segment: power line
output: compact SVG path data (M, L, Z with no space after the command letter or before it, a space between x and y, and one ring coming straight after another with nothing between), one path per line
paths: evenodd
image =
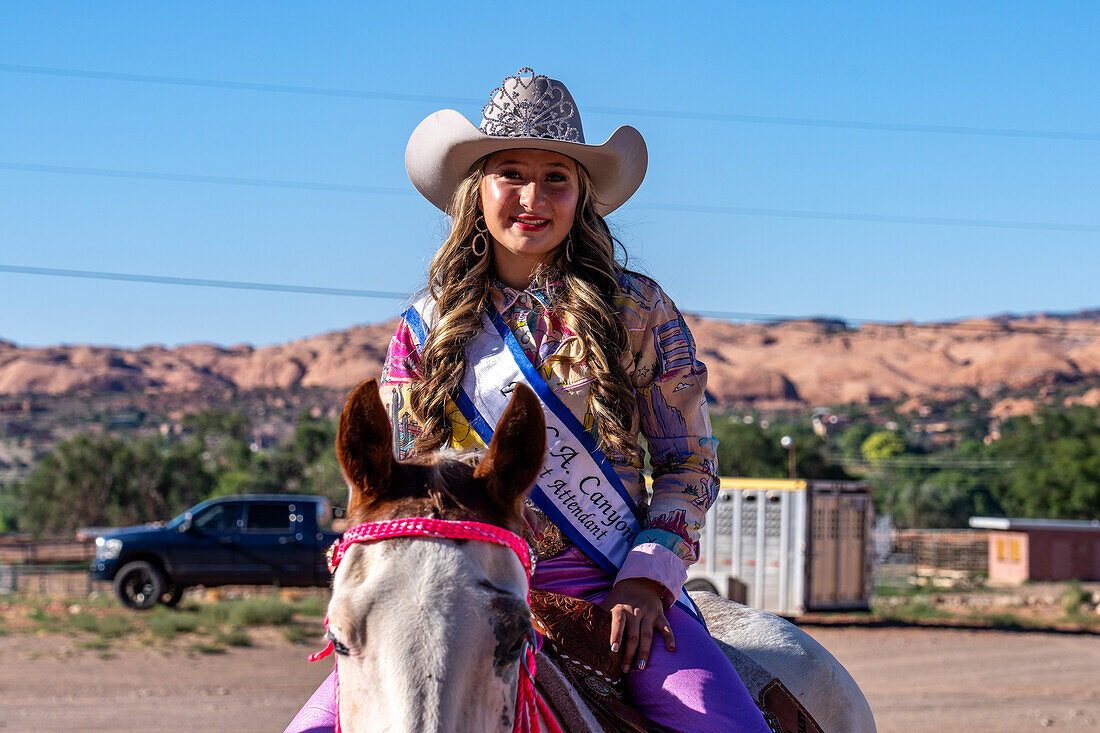
M942 458L914 456L889 459L882 459L873 461L827 456L828 461L845 467L862 468L912 468L935 469L961 469L976 470L981 469L1002 470L1016 466L1016 461L1009 459L1002 460L996 459L971 459L946 457Z
M472 98L414 94L312 86L259 83L212 79L126 73L10 64L0 64L0 71L33 75L103 80L247 91L369 99L383 101L415 102L460 105L480 102Z
M407 292L322 287L282 283L266 283L217 279L195 278L61 268L36 267L0 264L0 273L185 286L192 286L251 291L261 291L394 300L407 300L412 295ZM928 324L900 323L879 320L813 316L796 316L758 313L708 310L688 312L694 315L728 320L758 322L768 324L781 323L814 325L823 322L846 325L850 323L877 325L905 330L959 330L998 334L1017 333L1031 333L1063 336L1074 335L1100 335L1100 324L1095 328L1038 326L1030 327L1025 324L1004 323L1004 325L988 326L981 324L951 323L932 323Z
M644 210L807 220L844 221L897 224L1011 229L1029 231L1053 231L1079 233L1100 233L1100 225L1090 224L949 217L919 216L759 207L718 206L640 201L627 203L628 207ZM129 179L141 179L174 182L232 185L379 195L413 196L415 192L407 188L387 187L275 179L216 176L210 175L51 165L0 161L0 170L20 172L74 175Z
M741 114L714 112L695 112L627 107L588 105L584 108L592 113L627 116L766 125L847 129L870 131L959 135L1077 141L1100 141L1100 133L953 125L939 125ZM476 98L401 93L370 90L250 82L49 67L13 64L0 64L0 71L31 75L101 80L260 92L453 105L482 105L485 100Z
M938 217L858 213L728 206L714 206L683 204L666 204L654 202L639 202L631 205L637 208L661 211L671 211L765 217L902 224L1016 229L1027 230L1100 233L1100 225L1088 224L1003 220L951 217Z
M0 170L25 172L77 175L116 178L153 180L177 182L248 186L385 195L413 195L415 191L403 188L273 179L265 179L146 171L142 171L6 162L0 162Z
M993 334L1034 334L1066 337L1079 336L1090 337L1100 335L1100 311L1082 311L1079 317L1086 318L1092 317L1098 322L1095 327L1068 323L1064 326L1046 325L1033 325L1019 321L1020 317L998 316L989 319L992 323L969 323L964 321L934 322L890 321L882 319L870 319L820 315L806 316L796 316L715 310L690 310L691 315L734 321L755 322L767 325L786 325L848 329L852 327L875 326L900 331L942 331ZM1067 318L1072 316L1051 314L1051 318Z
M85 270L0 265L0 272L45 276L174 285L257 291L264 291L350 297L401 300L409 298L410 293L404 292L335 288L288 284L163 276Z

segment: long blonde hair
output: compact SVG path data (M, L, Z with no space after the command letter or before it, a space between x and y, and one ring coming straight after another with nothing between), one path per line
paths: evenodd
M597 213L595 193L588 172L577 163L579 198L571 233L572 244L570 256L559 246L554 263L564 284L551 303L551 309L581 341L581 357L593 379L588 398L588 410L592 414L600 447L606 452L632 459L639 450L632 429L636 402L633 387L622 360L629 349L628 334L615 302L625 268L615 257L616 241L602 216ZM436 301L439 316L421 349L421 379L410 388L410 407L422 429L414 444L417 452L430 452L450 443L451 425L446 400L457 392L467 368L465 346L480 329L482 312L490 303L493 247L480 257L472 251L485 159L480 160L457 187L448 210L453 222L448 236L432 259L427 287Z

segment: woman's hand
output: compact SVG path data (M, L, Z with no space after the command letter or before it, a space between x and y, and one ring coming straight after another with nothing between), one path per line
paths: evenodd
M623 644L623 673L629 672L632 667L643 671L648 663L654 628L664 637L666 648L670 651L675 651L675 640L670 626L665 616L662 598L665 591L662 585L648 578L628 578L616 583L611 591L599 605L611 613L612 619L610 644L613 653Z

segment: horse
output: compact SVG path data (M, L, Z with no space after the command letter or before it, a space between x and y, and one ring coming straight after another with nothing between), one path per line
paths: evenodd
M520 727L516 717L534 714L522 704L536 698L530 691L533 631L528 584L530 569L522 550L510 539L523 532L523 502L542 465L547 436L541 406L532 391L518 384L486 450L476 459L444 451L399 462L394 458L390 425L374 379L360 384L348 398L341 413L336 442L337 456L350 490L347 517L351 526L389 527L399 520L447 526L477 526L492 537L388 531L358 542L346 535L338 549L325 631L336 654L338 729L352 733L363 730L442 731L511 731ZM860 733L875 730L872 713L858 685L829 652L794 625L778 617L707 594L693 594L714 636L757 701L778 685L796 698L797 729ZM535 703L543 731L565 723L569 731L601 731L600 723L580 706L572 711ZM544 654L538 655L541 686L562 687ZM776 730L784 727L780 721L768 721Z

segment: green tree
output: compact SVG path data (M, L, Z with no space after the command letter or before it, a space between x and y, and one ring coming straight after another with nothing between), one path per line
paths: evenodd
M784 434L790 434L795 442L796 473L799 478L838 479L850 478L841 467L827 461L824 442L806 428L793 425L763 429L757 424L747 424L735 417L714 417L712 421L712 431L719 442L717 453L720 474L727 476L739 476L765 478L787 478L789 474L788 450L779 443Z
M212 485L212 478L206 471L197 450L170 446L158 438L140 439L127 443L113 437L81 434L59 444L39 462L19 491L20 520L33 532L73 530L81 526L126 525L165 519L191 505L207 494Z
M293 434L272 449L238 454L235 449L230 451L233 460L227 459L225 453L207 451L209 468L216 477L213 495L220 496L235 494L264 493L314 493L323 495L340 505L347 499L347 490L335 458L335 423L327 418L314 418L303 412L299 417ZM236 437L223 431L217 440L220 446L232 446ZM200 438L208 447L211 443L211 433L205 433Z
M907 444L904 438L895 431L877 431L868 436L861 445L861 452L863 459L872 462L877 462L894 458L903 454L907 451Z
M1013 418L1002 425L1000 439L991 445L989 452L994 457L1015 463L1012 470L1005 472L995 491L1004 509L1010 516L1044 518L1093 519L1100 516L1100 409L1077 406L1069 409L1046 409L1032 416Z
M18 496L16 490L16 484L0 482L0 532L10 532L18 529L18 519L19 511Z
M989 473L969 470L947 469L933 472L921 481L914 498L920 528L947 528L966 527L971 516L1001 515L1002 509L999 502L992 493Z
M863 458L861 447L864 442L874 431L873 424L861 421L853 424L838 434L834 440L836 449L844 458L858 460Z
M248 471L253 458L248 437L249 421L246 415L224 411L204 411L184 417L183 426L192 433L193 439L201 448L205 460L223 471Z
M867 477L873 488L876 511L891 514L897 526L916 528L965 528L971 516L1000 515L1000 504L992 493L989 473L969 470L892 467L886 470L877 470Z
M768 478L779 478L787 476L786 461L786 452L772 436L755 424L746 424L735 418L723 418L712 422L712 431L719 442L717 451L719 471L722 475Z

